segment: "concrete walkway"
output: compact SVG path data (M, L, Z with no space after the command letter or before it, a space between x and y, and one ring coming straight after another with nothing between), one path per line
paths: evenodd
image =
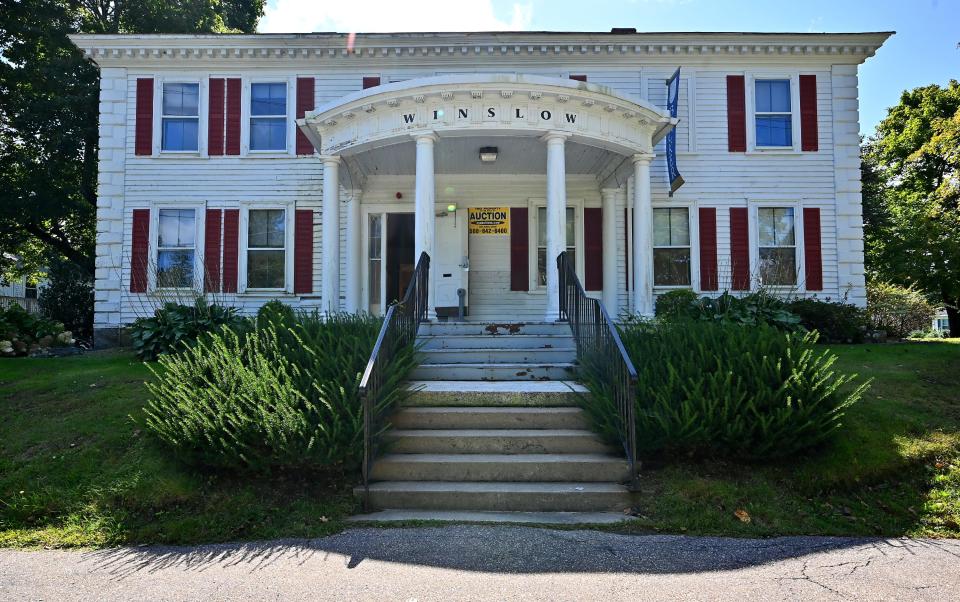
M140 547L87 552L53 551L24 552L0 550L0 600L463 600L793 600L960 600L960 541L802 537L755 540L669 536L626 536L593 531L564 531L508 526L461 526L398 529L358 528L324 539L184 547Z

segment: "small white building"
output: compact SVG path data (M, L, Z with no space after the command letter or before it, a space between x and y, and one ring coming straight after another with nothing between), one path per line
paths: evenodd
M101 344L168 298L200 293L251 312L270 299L319 310L380 312L401 293L421 252L431 255L430 306L439 317L455 313L462 288L469 319L500 321L555 320L558 316L558 277L555 258L563 250L573 251L579 276L588 292L601 297L609 312L651 314L656 294L679 286L707 294L768 288L865 303L860 182L857 66L875 53L890 33L825 34L651 33L615 30L610 33L488 33L205 35L73 35L72 39L101 69L99 191L97 236L95 329ZM668 154L682 176L668 175Z

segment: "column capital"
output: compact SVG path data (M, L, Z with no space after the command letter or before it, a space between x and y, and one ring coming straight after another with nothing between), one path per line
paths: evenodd
M633 154L631 158L634 164L641 163L645 163L650 164L655 157L655 153L651 152L644 152L640 153Z
M552 144L564 143L572 134L568 132L552 130L542 135L540 139L549 144L554 143Z
M600 190L602 199L615 198L624 191L620 188L611 188L603 188Z
M341 155L319 155L320 160L324 165L331 164L339 164L341 161Z
M431 131L410 135L416 140L417 144L426 143L434 144L438 141L439 137L436 133L432 131Z

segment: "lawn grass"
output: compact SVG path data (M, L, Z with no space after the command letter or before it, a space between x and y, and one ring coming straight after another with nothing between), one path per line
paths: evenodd
M642 490L636 497L637 521L627 526L627 530L747 536L806 534L960 537L960 339L943 341L832 347L839 357L836 368L874 381L862 401L847 411L844 427L835 439L815 452L772 465L735 463L689 459L648 459L642 475ZM746 523L734 514L743 509L750 521Z
M0 359L0 546L30 547L101 546L136 543L193 543L248 539L321 536L343 528L342 519L356 509L346 480L328 475L280 475L267 479L198 472L178 463L142 427L141 412L146 393L143 383L152 377L146 367L126 352L96 352L65 359Z

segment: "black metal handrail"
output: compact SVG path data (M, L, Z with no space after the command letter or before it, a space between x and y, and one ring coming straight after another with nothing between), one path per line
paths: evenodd
M424 321L428 310L428 288L430 257L424 251L419 258L412 278L402 299L388 308L376 342L359 385L359 392L363 410L364 430L364 454L362 470L362 477L365 490L365 501L369 496L369 474L378 449L379 437L383 430L383 415L388 408L377 408L386 375L385 370L401 348L414 343L420 323Z
M624 347L615 325L600 300L587 296L575 271L574 258L563 251L557 258L560 283L559 297L561 317L568 321L575 340L578 361L584 368L595 372L597 380L612 397L618 412L617 420L620 439L629 465L632 482L637 478L637 447L635 413L635 398L638 377L635 368Z

